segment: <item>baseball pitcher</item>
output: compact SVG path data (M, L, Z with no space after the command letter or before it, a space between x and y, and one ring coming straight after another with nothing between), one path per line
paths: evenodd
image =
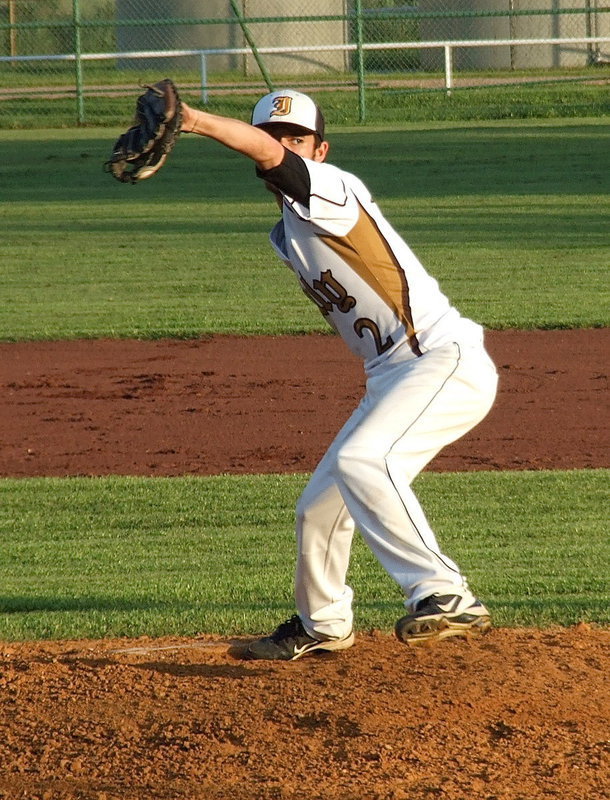
M358 178L326 162L329 150L322 113L311 97L287 88L265 95L254 106L251 123L207 113L180 103L181 131L213 138L255 162L257 175L275 195L282 215L270 234L272 248L294 273L301 288L364 365L367 383L364 397L326 452L297 503L296 528L298 549L295 582L296 614L268 635L249 644L248 658L294 660L318 650L343 650L354 644L352 590L345 582L354 531L358 529L380 563L404 592L406 612L395 624L396 637L410 646L454 636L463 637L483 634L491 627L489 612L473 594L457 564L442 550L411 487L413 479L442 448L466 433L486 416L496 396L497 378L495 367L485 350L482 327L458 313L406 243L385 218L365 185Z

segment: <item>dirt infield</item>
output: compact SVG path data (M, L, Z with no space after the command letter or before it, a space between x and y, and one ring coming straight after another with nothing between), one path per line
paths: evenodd
M494 630L484 639L413 650L378 632L359 632L355 647L343 653L312 656L290 665L242 661L240 641L166 639L0 644L0 800L448 800L602 800L610 798L610 631L582 624L568 630ZM0 344L0 476L133 474L156 475L310 471L357 401L363 385L360 368L333 336L246 338L219 337L189 342L89 342ZM577 468L608 466L607 375L610 329L587 331L490 333L487 341L501 376L497 406L477 429L437 457L431 470Z
M362 365L348 353L343 343L335 336L306 336L300 337L214 338L191 341L89 341L0 344L0 476L129 474L136 475L167 475L262 472L299 472L312 470L332 438L358 402L363 386ZM515 331L489 332L487 345L500 371L499 394L494 408L483 423L467 436L441 453L430 467L434 470L584 468L608 465L610 437L607 425L607 355L610 350L610 328L591 330L521 332Z

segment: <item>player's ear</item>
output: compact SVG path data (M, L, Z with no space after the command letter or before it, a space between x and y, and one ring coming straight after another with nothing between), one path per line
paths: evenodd
M329 149L329 143L326 141L322 141L315 147L314 153L313 160L318 162L322 162L326 159Z

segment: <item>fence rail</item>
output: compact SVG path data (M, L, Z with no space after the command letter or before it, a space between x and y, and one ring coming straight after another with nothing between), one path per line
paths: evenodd
M248 16L244 18L248 24L293 23L344 22L354 22L361 18L373 17L379 21L410 19L452 19L509 18L575 15L588 15L607 12L607 7L595 7L585 5L581 7L542 9L512 9L508 7L504 10L480 9L469 11L460 10L432 11L427 12L415 7L413 12L397 11L380 11L376 9L363 9L341 14L270 16ZM158 27L180 25L240 25L240 19L236 17L168 17L164 19L157 17L121 20L121 24L130 27ZM72 28L76 24L72 19L25 22L14 22L0 23L0 30L33 30L48 26ZM84 28L110 28L116 26L116 20L96 20L92 21L80 20L78 26Z

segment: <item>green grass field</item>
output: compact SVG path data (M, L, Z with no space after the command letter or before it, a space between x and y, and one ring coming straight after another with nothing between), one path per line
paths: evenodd
M101 171L117 129L0 131L2 147L0 218L4 235L0 256L0 341L90 337L189 337L218 332L253 334L327 330L324 322L268 248L267 234L277 211L247 163L214 143L184 136L163 173L138 187L119 184ZM242 633L266 630L292 611L293 506L306 475L175 479L0 479L0 639L152 634ZM359 173L375 193L381 206L463 312L496 329L608 326L610 135L606 120L596 119L464 123L445 122L331 130L331 161ZM608 470L421 475L416 485L446 550L463 565L478 593L492 606L497 625L572 624L580 619L609 624L608 541L603 510L607 505ZM357 537L350 579L357 593L357 626L390 629L402 602L396 590Z
M561 119L604 116L610 113L608 90L609 65L598 64L587 67L527 70L459 72L450 96L444 88L444 74L406 71L367 73L363 91L364 101L361 108L356 75L316 76L274 75L274 87L288 86L313 93L323 108L328 122L334 126L415 122L439 120L463 121L476 120ZM107 67L88 62L83 73L83 97L75 97L75 81L73 65L55 65L53 70L40 71L27 65L0 65L0 87L16 89L19 96L0 102L0 129L65 128L80 124L88 126L122 126L133 117L134 97L144 83L154 82L166 74L148 70L117 70L115 65ZM249 119L254 96L268 91L259 73L248 78L234 74L214 75L205 108L215 113ZM189 104L202 104L199 72L174 68L171 75ZM484 79L492 79L494 86L479 86ZM108 93L99 95L99 86L106 87ZM62 96L53 87L64 89Z
M128 478L3 480L0 490L0 638L95 637L99 636L261 632L293 613L292 574L294 564L293 507L306 475L154 479ZM610 561L605 511L609 470L573 472L541 472L425 474L417 479L416 489L444 543L445 551L459 561L480 596L493 608L496 624L538 626L573 624L581 620L610 624L607 570L599 569ZM349 581L356 593L356 623L359 629L391 627L403 608L401 594L356 535Z
M72 131L0 132L5 159L0 167L0 179L8 191L0 207L0 220L4 234L0 258L4 302L0 308L0 340L104 336L185 337L216 332L267 333L327 330L325 321L295 286L293 275L273 256L266 238L278 212L247 162L213 142L184 135L163 173L138 186L119 184L101 170L117 131ZM525 123L437 124L331 131L332 161L360 174L376 194L381 207L462 310L492 328L579 327L604 325L608 318L608 238L610 129L600 120Z

